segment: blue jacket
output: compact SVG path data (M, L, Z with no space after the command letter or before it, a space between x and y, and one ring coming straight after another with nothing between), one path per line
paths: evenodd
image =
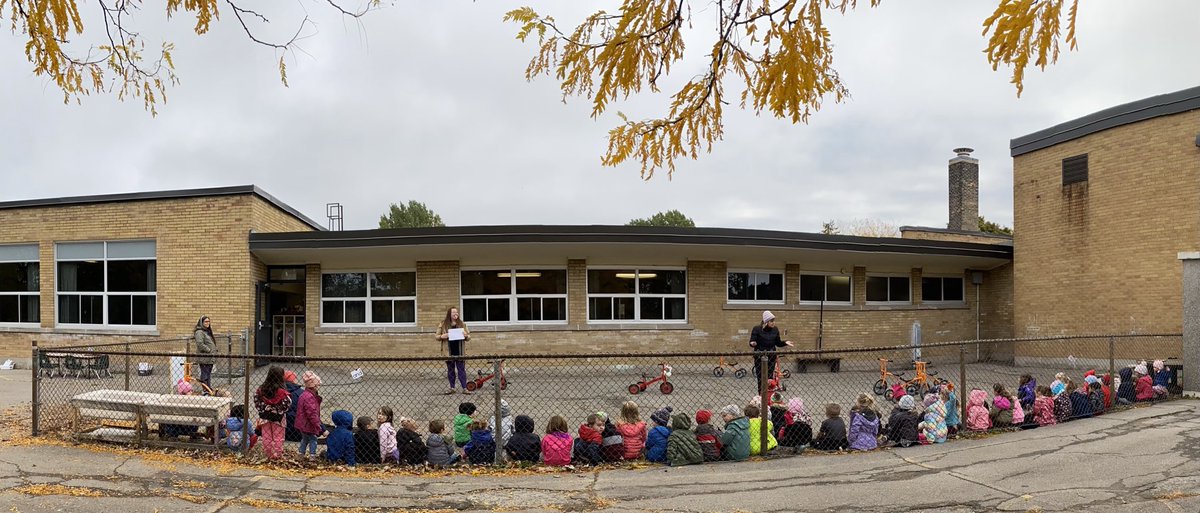
M299 396L303 393L303 387L297 384L286 381L284 385L291 399L290 407L285 416L286 417L285 440L297 442L301 440L302 435L295 426L296 417L299 400Z
M1167 387L1170 381L1170 375L1164 367L1164 370L1159 372L1154 373L1152 377L1153 385Z
M327 442L327 459L333 462L343 461L350 466L356 466L354 437L351 428L353 421L353 416L350 412L343 410L337 410L332 413L332 417L335 427L328 437Z
M1018 387L1018 399L1021 404L1023 411L1031 411L1033 403L1035 399L1035 390L1037 386L1036 379L1032 379L1027 383Z
M1070 399L1073 418L1086 418L1092 416L1093 411L1089 397L1084 393L1078 391L1070 393Z
M485 429L481 430L474 430L470 432L470 441L463 447L470 464L490 464L494 462L496 445L493 434L490 430Z
M948 400L945 402L946 412L945 422L948 427L957 426L961 425L957 391L953 391L948 394Z
M664 426L657 426L649 431L645 445L646 460L654 462L666 462L666 453L668 440L671 430Z

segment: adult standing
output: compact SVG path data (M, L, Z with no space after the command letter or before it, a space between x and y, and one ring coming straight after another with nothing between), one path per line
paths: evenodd
M779 346L794 346L791 341L782 340L781 333L775 324L775 317L771 311L763 311L761 324L753 328L749 340L749 344L755 352L754 359L754 375L756 379L756 387L762 383L762 371L770 372L775 368L777 357L773 355L769 356L767 369L761 369L760 352L774 352ZM764 393L760 388L760 395Z
M458 308L452 307L448 309L444 319L437 329L437 339L449 347L449 357L464 357L464 343L469 340L469 332L466 325L461 319ZM446 395L455 394L456 373L462 389L462 393L468 395L472 393L467 389L466 365L464 360L446 360L447 374L449 389Z
M215 361L213 356L216 352L216 345L214 336L211 327L211 319L207 316L202 316L197 323L194 330L194 337L197 351L200 355L196 360L200 367L201 371L199 381L205 384L211 390L211 373Z

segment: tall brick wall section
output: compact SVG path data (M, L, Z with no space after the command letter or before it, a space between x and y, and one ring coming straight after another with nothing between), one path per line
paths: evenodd
M978 231L978 201L979 167L978 160L970 157L961 156L950 160L949 165L949 217L948 228L953 230L970 231Z
M1014 158L1015 257L1014 262L1014 329L1016 336L1043 336L1087 332L1145 333L1181 330L1182 271L1176 253L1200 250L1200 175L1200 153L1195 142L1200 120L1200 111L1192 111L1114 128ZM1062 186L1061 161L1065 158L1087 153L1090 173L1086 182ZM1181 356L1178 341L1155 346L1119 347L1118 352L1132 357Z

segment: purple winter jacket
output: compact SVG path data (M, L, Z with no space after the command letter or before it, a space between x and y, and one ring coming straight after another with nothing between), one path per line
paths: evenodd
M302 433L312 435L320 435L324 429L320 419L321 405L322 398L319 394L309 389L305 389L300 396L298 403L295 424L295 428Z
M875 411L869 410L860 411L851 411L851 421L848 434L849 448L852 450L873 450L877 448L877 436L879 432L880 420Z

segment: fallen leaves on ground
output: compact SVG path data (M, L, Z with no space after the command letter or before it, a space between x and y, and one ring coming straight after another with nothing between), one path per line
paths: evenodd
M99 490L83 487L74 487L55 484L33 484L14 487L11 491L36 496L61 495L79 497L105 497L107 494Z

